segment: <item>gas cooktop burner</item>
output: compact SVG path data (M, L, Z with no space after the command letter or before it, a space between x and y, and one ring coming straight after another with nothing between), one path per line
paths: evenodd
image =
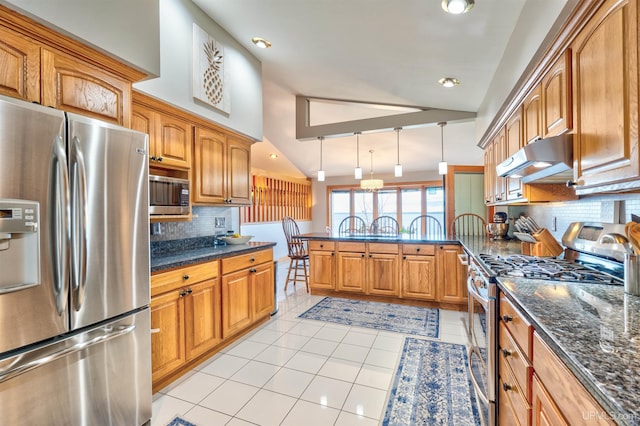
M501 276L518 277L548 280L605 284L613 284L622 285L622 277L614 276L611 271L606 272L596 269L597 265L592 265L560 259L535 257L522 255L513 255L505 257L494 255L484 254L480 254L481 261L492 271L495 276Z

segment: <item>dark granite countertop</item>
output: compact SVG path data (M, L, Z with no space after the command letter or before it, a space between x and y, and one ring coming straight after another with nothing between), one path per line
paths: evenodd
M153 273L193 264L255 251L266 248L275 246L276 242L256 242L250 241L249 243L236 245L218 245L214 244L214 237L199 237L179 240L152 242L150 261L151 273Z
M499 278L499 285L511 300L521 307L537 331L615 421L624 425L640 425L640 297L626 295L622 286L601 284L567 283L519 278Z
M458 240L449 240L445 238L441 239L431 239L426 236L416 236L404 233L395 235L367 234L341 234L335 233L331 234L318 232L319 233L312 233L302 234L296 237L298 238L308 240L326 240L343 241L366 242L386 242L390 243L394 242L401 243L422 243L445 244L459 244Z

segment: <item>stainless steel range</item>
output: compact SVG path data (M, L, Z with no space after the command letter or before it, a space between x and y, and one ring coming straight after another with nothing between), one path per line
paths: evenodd
M497 350L497 278L505 276L554 281L610 285L624 285L624 254L629 248L625 233L625 226L618 224L575 222L570 225L563 235L562 242L565 248L564 254L558 258L512 255L504 256L492 254L481 254L476 258L469 256L469 263L467 285L469 296L469 331L470 341L468 357L469 363L468 367L478 395L483 404L483 424L495 425L497 421L496 410L496 385L495 380L497 368L496 356ZM478 316L484 319L485 327L481 331Z

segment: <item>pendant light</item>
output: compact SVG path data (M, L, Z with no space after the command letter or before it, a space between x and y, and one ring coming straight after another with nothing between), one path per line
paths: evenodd
M447 162L444 161L444 141L443 130L444 126L448 123L444 122L439 122L438 124L441 128L441 160L438 165L438 174L443 175L447 174L447 168L448 170Z
M318 172L318 181L323 182L321 181L325 181L325 173L323 169L322 161L323 153L323 143L324 137L320 136L322 137L317 138L320 140L320 169Z
M354 171L354 176L356 180L361 180L362 178L362 169L359 164L359 136L362 132L355 132L356 137L357 155L357 163L356 167Z
M453 14L460 14L468 12L474 6L475 0L442 0L441 7L447 12Z
M370 178L368 179L361 180L360 184L361 188L369 192L372 192L382 188L384 183L382 179L373 179L373 156L374 150L369 150L371 158Z
M394 176L397 177L402 177L402 165L400 164L399 153L399 134L402 129L401 127L394 128L395 132L396 130L397 138L397 162L394 168Z

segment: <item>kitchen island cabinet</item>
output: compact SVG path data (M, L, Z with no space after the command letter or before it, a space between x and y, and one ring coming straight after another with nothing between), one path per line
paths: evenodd
M335 242L322 240L320 241L309 241L309 283L311 289L324 290L336 290L336 269Z
M435 301L437 299L436 266L437 266L435 244L402 244L402 265L400 297L411 299Z

